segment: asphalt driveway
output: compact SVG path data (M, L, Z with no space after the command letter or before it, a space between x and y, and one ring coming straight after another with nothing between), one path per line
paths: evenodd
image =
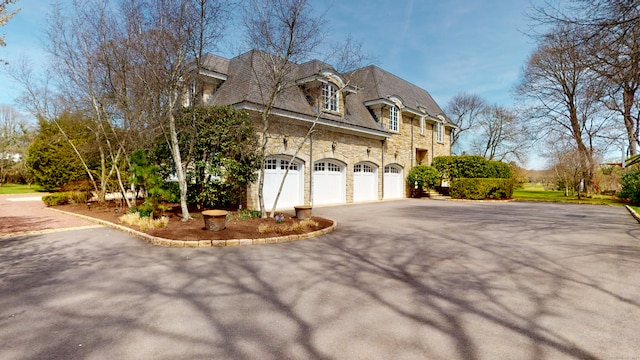
M314 213L338 220L338 230L316 239L274 245L188 249L155 247L106 227L0 239L0 359L552 359L640 359L640 225L621 207L531 203L475 203L417 200L398 201L314 209Z

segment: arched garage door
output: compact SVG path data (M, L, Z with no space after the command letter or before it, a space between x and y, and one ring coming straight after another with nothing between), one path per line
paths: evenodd
M294 161L288 173L278 201L277 208L291 208L295 206L304 204L304 169L302 161ZM265 172L263 193L265 206L267 210L271 209L275 200L281 181L283 178L289 163L290 157L286 159L277 157L270 157L265 160Z
M313 194L314 204L332 204L345 203L346 199L345 192L346 192L345 171L345 166L335 161L321 160L314 164L313 177Z
M353 202L378 200L378 179L377 168L373 164L363 163L354 164L353 193Z
M401 166L395 165L387 165L384 169L384 199L396 199L404 197L403 191L404 187L404 180Z

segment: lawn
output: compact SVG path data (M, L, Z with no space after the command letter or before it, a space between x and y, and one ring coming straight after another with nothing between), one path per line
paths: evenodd
M19 184L4 184L0 186L0 195L5 194L17 194L34 193L43 191L39 185L31 185L31 188L27 185Z
M542 184L525 183L523 189L514 190L513 198L517 200L539 201L572 203L587 204L617 205L621 206L626 204L614 196L596 195L588 196L590 197L582 196L579 200L577 194L566 196L565 198L563 191L553 190L545 190Z

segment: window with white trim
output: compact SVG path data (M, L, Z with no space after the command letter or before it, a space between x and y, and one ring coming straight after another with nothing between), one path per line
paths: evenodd
M314 171L325 171L325 163L323 162L319 162L315 164L314 165Z
M281 160L281 170L286 170L289 165L289 161L285 160ZM298 169L298 167L296 163L292 163L290 169L290 170L297 171Z
M327 163L327 171L330 172L341 172L341 169L339 165L332 163L328 162L330 163Z
M394 106L390 107L389 114L389 127L390 131L397 132L399 131L399 111L398 107L394 105Z
M363 164L363 172L368 173L372 173L374 172L373 167L370 166L365 164L364 166Z
M266 159L265 162L265 169L268 170L275 170L277 167L277 159Z
M358 164L354 165L354 172L357 173L374 173L374 169L372 166L365 164Z
M443 135L443 124L439 122L438 122L436 126L437 128L437 141L441 143L444 142Z
M338 103L339 105L339 92L336 86L330 83L323 83L322 86L322 109L329 111L338 112L339 110Z
M388 174L390 173L393 174L400 174L400 169L396 167L391 165L386 165L388 166L385 166L384 172Z
M420 135L424 135L424 123L425 125L424 117L420 117L419 124L419 131Z

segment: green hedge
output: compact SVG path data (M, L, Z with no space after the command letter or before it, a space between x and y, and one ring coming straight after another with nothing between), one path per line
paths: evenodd
M429 189L433 189L439 182L440 178L440 174L437 169L433 167L424 165L413 166L409 172L407 176L407 183L409 188L412 189L412 196L417 196L417 194ZM417 189L415 188L417 184Z
M451 182L450 187L450 195L452 198L477 200L490 199L507 199L512 198L514 186L514 179L494 178L458 178Z
M621 183L622 189L617 196L622 199L628 199L634 204L640 204L640 170L632 170L622 175Z
M89 194L84 192L59 192L57 193L53 193L49 195L43 197L42 200L46 206L53 206L69 204L74 203L86 203L89 199Z
M481 156L476 156L467 155L463 156L441 156L433 158L432 166L438 170L444 178L451 180L462 178L502 178L507 179L513 177L512 169L508 164L498 161L492 160L488 160Z

